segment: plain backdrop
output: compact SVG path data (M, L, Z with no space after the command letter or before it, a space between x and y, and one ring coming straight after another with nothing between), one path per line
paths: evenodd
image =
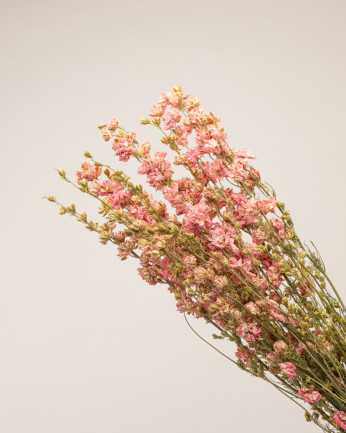
M121 167L108 144L100 138L96 125L117 116L124 127L136 130L140 141L148 139L161 148L156 130L138 124L161 94L178 83L201 99L204 109L218 114L234 148L250 148L258 157L255 165L289 208L301 238L315 242L340 293L345 299L345 226L346 0L264 0L166 1L14 0L1 3L1 228L0 371L0 433L157 433L264 432L268 433L315 432L319 428L305 422L303 412L271 386L242 372L198 339L187 326L182 315L176 311L174 299L163 286L149 286L137 275L135 260L120 262L115 249L101 245L96 236L70 217L58 215L58 208L41 197L53 192L64 204L76 203L78 211L86 210L91 217L97 217L97 205L90 199L59 179L54 168L65 168L71 177L80 166L84 150L89 150L98 159ZM140 179L135 162L124 165L137 184ZM193 324L208 340L213 330L195 320ZM233 357L234 349L231 343L219 346Z

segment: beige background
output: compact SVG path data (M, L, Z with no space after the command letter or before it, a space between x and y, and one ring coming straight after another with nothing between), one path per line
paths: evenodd
M65 203L77 202L78 208L96 216L95 203L59 180L53 169L64 167L71 175L79 166L86 148L100 159L117 164L110 147L101 140L95 125L116 115L127 128L135 128L141 138L159 142L157 133L138 124L162 92L179 83L201 98L204 107L220 116L234 146L250 148L258 157L257 166L290 209L302 238L315 241L337 286L345 299L345 200L346 0L146 1L36 1L13 0L1 3L1 177L1 249L2 281L0 307L0 432L5 433L170 433L251 432L282 433L318 431L317 427L306 423L302 412L268 385L241 372L195 337L176 310L173 298L161 287L147 286L137 274L135 261L120 262L112 249L99 244L97 238L68 216L60 217L56 208L40 197L53 192ZM137 180L135 164L128 164L128 171ZM194 322L206 337L212 330ZM229 343L223 348L233 356L234 350Z

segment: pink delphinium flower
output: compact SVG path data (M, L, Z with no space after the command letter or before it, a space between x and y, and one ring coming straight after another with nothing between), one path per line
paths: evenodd
M114 132L118 128L119 122L117 118L113 118L109 123L108 128L108 130Z
M166 130L175 128L176 124L180 121L181 117L181 114L177 111L173 111L171 112L167 112L163 117L165 124L164 129Z
M116 156L118 156L120 161L127 162L130 158L133 153L134 149L133 146L133 142L132 140L121 137L121 138L117 137L114 141L112 146Z
M275 342L273 346L276 353L282 353L286 351L288 347L286 343L282 340L279 340Z
M253 342L260 339L260 336L261 330L259 327L252 323L242 323L237 329L237 334L241 337L243 337L246 341L251 342Z
M249 311L254 315L256 315L260 313L259 307L253 302L250 302L245 305L245 308Z
M333 419L336 423L339 426L343 429L346 429L346 413L343 411L339 411L334 413Z
M117 186L111 195L108 196L109 202L114 209L118 209L118 210L123 208L131 202L131 196L129 192L123 190L119 184L116 184Z
M236 235L236 233L234 229L233 230L229 227L220 225L218 225L213 229L211 233L212 235L210 239L210 245L212 245L217 248L224 248L231 247L232 250L235 246L234 245L234 239Z
M313 391L305 387L303 387L299 390L298 395L301 397L307 402L310 403L315 403L319 401L322 397L320 393L316 391Z
M138 169L138 174L146 174L148 179L148 183L156 189L161 190L165 185L168 179L169 181L173 173L170 162L165 159L167 153L163 152L156 152L154 156L143 161L142 165Z
M201 202L193 206L190 205L184 219L185 226L184 227L186 231L192 230L197 227L199 230L207 226L209 221L211 224L211 211L209 207L205 201L201 201Z
M102 168L89 163L89 162L86 161L81 164L82 171L78 171L76 172L76 176L78 181L85 179L88 181L92 181L100 176L102 172Z
M152 117L162 117L165 111L166 106L162 104L157 104L156 106L155 104L151 110L149 115Z
M282 220L282 219L276 217L272 217L274 218L270 218L272 219L270 220L275 229L279 231L283 229L284 228L284 224Z
M107 129L103 129L102 131L101 129L101 133L103 137L103 138L105 141L109 141L111 137L111 132L108 130Z
M117 183L109 180L105 180L101 182L98 180L94 180L94 182L92 183L90 188L92 193L99 197L100 196L107 196L112 194L115 190L119 189L120 185Z
M255 351L251 349L245 348L244 349L238 348L235 354L238 359L242 360L245 364L247 367L249 364L250 358L253 356L255 356Z
M295 372L296 368L295 365L290 362L286 362L282 363L277 364L280 368L282 373L284 374L291 380L297 375Z

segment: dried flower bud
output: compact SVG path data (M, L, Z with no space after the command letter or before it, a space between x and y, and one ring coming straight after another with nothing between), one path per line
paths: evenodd
M161 118L159 117L154 117L152 121L153 124L157 126L159 126L161 122Z
M144 125L149 124L150 124L150 120L147 118L145 117L141 119L140 123Z
M54 202L56 202L56 197L54 195L50 194L46 197L49 201Z
M87 216L86 212L82 212L84 213L78 215L77 220L85 223L87 222Z
M183 87L182 89L181 85L177 84L177 85L173 87L172 91L175 93L181 93L183 91Z

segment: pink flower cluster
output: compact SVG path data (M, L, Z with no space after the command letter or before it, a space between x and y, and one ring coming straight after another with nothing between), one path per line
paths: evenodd
M298 395L301 397L307 402L310 403L314 403L318 402L321 398L322 397L320 393L316 391L313 391L305 387L303 387L299 390Z
M308 273L299 270L299 264L304 262L305 254L298 256L296 250L288 257L286 248L292 248L295 233L289 214L261 180L260 173L248 162L255 158L248 149L231 148L227 143L227 134L219 125L220 120L212 113L205 114L198 99L177 87L170 93L163 93L142 123L155 125L163 134L161 142L175 152L174 163L168 161L166 152L158 151L152 154L150 142L138 143L135 132L123 130L115 117L108 125L101 125L101 133L105 141L112 141L112 147L119 160L125 162L133 158L139 162L138 174L146 176L147 184L163 195L164 201L157 200L141 186L135 186L119 171L104 170L107 179L99 180L102 172L100 165L84 162L76 175L81 186L86 182L91 193L102 200L107 222L100 230L100 238L103 243L109 240L118 245L118 254L123 260L132 255L139 259L138 274L151 285L166 283L175 298L178 311L203 318L238 343L236 355L242 366L251 370L257 359L261 359L261 367L296 388L297 395L307 402L315 404L323 397L318 391L308 389L305 382L299 383L301 371L297 358L314 359L314 350L318 350L318 338L323 342L323 347L333 352L334 348L321 333L313 330L313 340L304 345L298 340L309 324L304 311L291 305L298 298L290 297L293 290L307 302L315 294L315 283ZM335 412L334 421L343 429L346 424L346 414L342 412ZM124 231L115 231L115 222L125 225ZM184 176L178 176L177 171L187 169Z
M346 429L346 413L343 411L339 411L334 413L333 419L336 423L337 425L343 429Z

